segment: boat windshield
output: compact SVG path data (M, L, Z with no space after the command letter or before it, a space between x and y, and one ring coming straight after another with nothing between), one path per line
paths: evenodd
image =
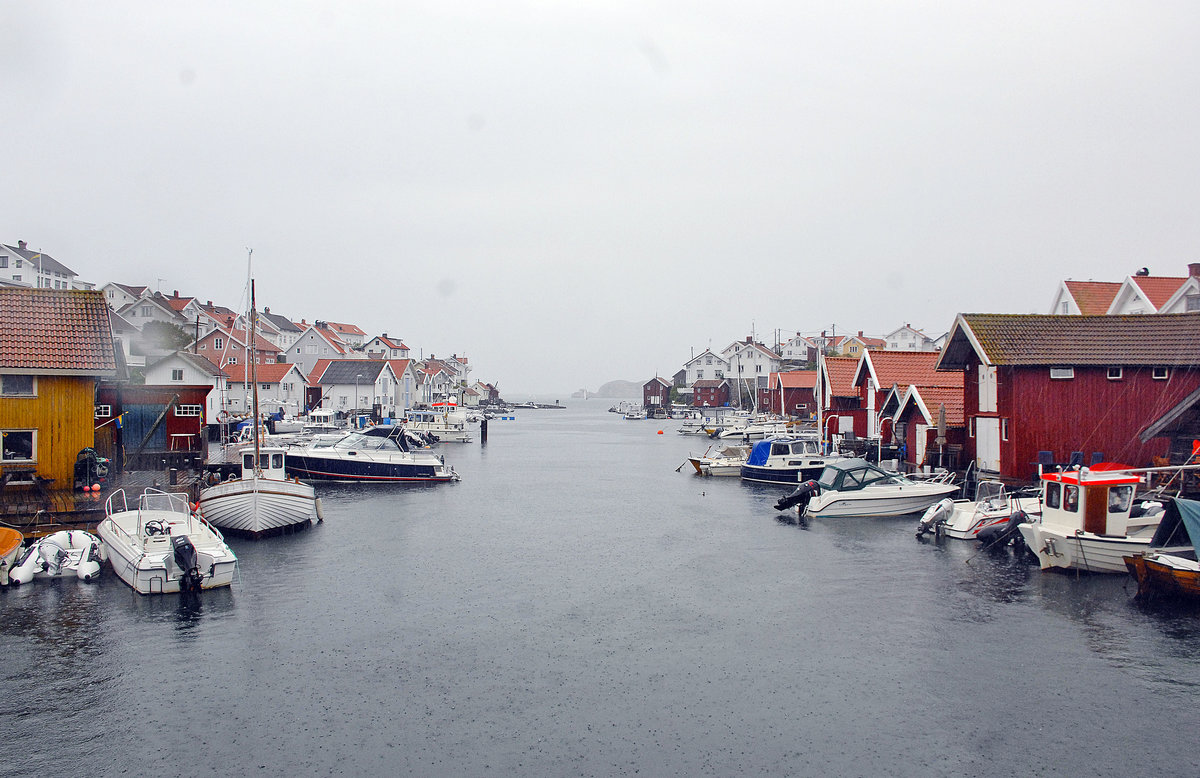
M174 494L152 491L148 491L139 497L139 510L169 511L185 514L190 514L190 508L186 496L182 494Z
M351 433L334 443L333 447L339 449L369 450L376 451L400 451L399 447L395 441L389 438L364 435L360 433Z
M1001 482L992 480L984 480L979 482L976 493L976 503L988 503L996 505L1000 505L1005 502L1006 496L1004 486Z

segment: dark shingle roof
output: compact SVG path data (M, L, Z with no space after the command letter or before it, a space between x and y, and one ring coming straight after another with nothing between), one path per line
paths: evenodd
M69 290L0 288L0 331L5 335L0 340L0 368L16 370L79 375L114 375L116 367L108 309L101 292L94 290Z
M367 383L374 382L383 368L385 363L379 360L331 360L322 375L318 376L319 383L324 385L337 384L355 384L357 375L362 377L357 380L361 383Z
M1200 314L1182 314L1107 316L1020 315L1002 314L960 314L938 364L939 369L958 368L966 365L973 351L979 350L987 362L994 365L1200 366Z

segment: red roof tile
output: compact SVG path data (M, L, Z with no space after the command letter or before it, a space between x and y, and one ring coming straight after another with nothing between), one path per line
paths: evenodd
M1156 309L1161 308L1179 289L1188 279L1183 278L1136 276L1131 279L1142 291Z
M1073 298L1082 315L1105 315L1110 308L1122 284L1118 282L1074 281L1064 281L1065 285Z
M860 393L853 387L853 380L859 359L855 357L828 357L824 359L830 385L829 389L831 396L842 397L857 397Z
M0 330L4 333L0 341L0 368L52 374L114 375L116 367L108 308L100 290L67 290L12 288L0 288Z

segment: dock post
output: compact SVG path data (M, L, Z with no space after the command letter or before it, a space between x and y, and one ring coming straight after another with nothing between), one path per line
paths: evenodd
M487 441L488 429L488 420L485 418L480 421L480 437L481 445L486 445Z

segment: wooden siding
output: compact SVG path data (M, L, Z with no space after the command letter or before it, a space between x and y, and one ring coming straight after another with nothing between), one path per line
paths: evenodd
M94 438L93 421L94 411L95 379L90 377L37 376L36 397L22 398L12 397L0 398L0 427L7 429L36 429L36 471L40 477L56 479L53 488L73 489L74 463L80 450L93 446ZM29 464L4 464L3 469L29 469Z

